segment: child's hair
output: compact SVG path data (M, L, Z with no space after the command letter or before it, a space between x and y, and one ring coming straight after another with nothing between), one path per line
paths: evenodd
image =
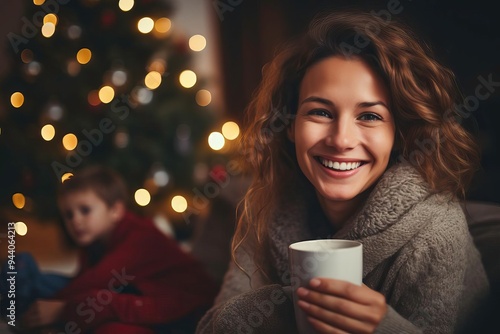
M127 203L128 196L126 187L124 182L120 175L114 171L108 168L100 166L92 166L76 171L73 176L62 183L58 191L58 198L61 198L70 193L91 190L101 199L105 202L108 207L113 205L117 202Z
M298 166L293 145L287 138L287 130L292 124L297 108L300 83L307 69L326 57L337 56L349 59L362 59L380 75L388 89L390 97L390 109L396 123L396 140L390 164L405 160L415 166L434 192L446 192L452 195L462 197L479 163L479 149L470 135L460 124L460 117L454 107L463 101L452 72L440 64L433 58L431 50L423 43L403 24L392 21L388 22L373 14L356 11L342 11L322 15L313 20L306 34L286 45L263 70L263 79L247 111L247 125L242 137L242 151L244 155L244 165L253 173L253 181L242 203L242 211L233 241L233 254L245 239L249 238L261 246L267 238L267 225L277 203L286 191L286 185L296 183L302 175Z

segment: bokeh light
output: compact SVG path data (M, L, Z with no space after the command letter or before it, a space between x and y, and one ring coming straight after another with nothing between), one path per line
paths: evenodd
M189 47L194 51L202 51L206 46L206 40L204 36L200 35L193 35L189 40Z
M125 84L127 80L127 74L125 71L121 70L117 70L115 71L114 71L111 77L111 82L112 80L113 85L117 86L121 86Z
M82 30L81 29L79 26L75 25L71 25L67 30L68 37L73 40L79 38L81 35Z
M61 178L61 183L63 183L67 180L71 178L73 175L74 174L69 172L64 174L63 174Z
M165 186L169 183L170 179L170 177L166 170L161 170L161 169L154 172L153 177L154 183L158 186L162 187Z
M74 76L78 75L81 69L81 65L78 62L78 61L71 59L73 60L69 60L67 64L67 71L69 75Z
M172 198L171 203L172 209L176 212L181 213L186 211L187 207L187 201L183 196L177 195Z
M14 193L12 197L12 201L15 207L19 209L23 209L26 203L26 199L24 195L20 193Z
M134 4L134 0L120 0L118 5L121 10L125 12L129 11L133 8Z
M208 139L208 143L210 147L214 150L219 150L223 148L225 144L225 140L223 135L219 132L213 132L209 135Z
M141 206L145 206L149 204L151 199L151 196L149 192L145 189L141 188L136 191L134 197L137 204Z
M182 86L186 88L190 88L194 86L196 83L197 79L196 75L193 71L189 70L182 71L179 77L179 81Z
M55 32L55 24L48 22L43 25L41 29L41 32L44 37L48 38L52 37Z
M202 89L197 92L195 97L197 104L204 107L205 106L209 105L211 102L212 97L210 92L208 90Z
M29 63L27 67L27 71L29 75L35 76L39 74L41 70L41 66L39 62L33 61Z
M99 91L98 95L101 102L105 103L105 104L110 102L113 100L115 93L113 88L109 86L103 86Z
M124 148L128 146L129 142L129 135L126 131L122 130L118 130L114 138L115 145L119 148L123 149Z
M43 21L44 24L51 23L55 25L57 25L58 19L56 15L52 13L48 13L50 14L45 15Z
M24 103L24 95L20 92L16 92L11 95L11 102L12 106L16 108L20 108Z
M230 121L223 124L222 129L222 133L226 139L230 140L234 140L238 137L240 133L240 129L237 123Z
M56 103L50 103L47 108L47 111L49 118L55 121L59 120L62 118L64 111L60 104Z
M43 126L41 130L41 134L42 138L46 141L50 141L54 138L55 134L55 130L54 126L50 124L47 124Z
M27 64L30 63L32 60L33 62L34 57L33 52L29 49L24 49L21 53L21 60L24 61L22 62Z
M161 18L157 20L156 19L154 26L155 30L160 33L167 33L171 28L171 20L167 18Z
M162 78L160 73L155 71L152 71L148 73L145 78L145 85L150 89L155 89L159 87L162 81Z
M154 20L149 17L144 17L139 20L137 25L140 32L144 34L151 32L154 26Z
M77 135L71 134L73 133L68 133L63 137L62 142L65 149L69 151L74 150L78 144L78 140L76 136Z
M86 64L91 60L92 54L91 50L87 48L83 48L79 50L76 56L77 61L81 64Z
M99 93L97 90L93 90L89 92L87 98L89 104L93 106L98 106L101 102L100 98L99 97Z
M45 0L33 0L33 3L36 5L41 5L46 2L45 1Z
M23 222L19 222L21 221L14 223L14 228L16 232L19 236L23 236L27 234L28 230L27 225Z
M133 95L137 101L138 102L143 105L147 104L151 102L153 98L153 94L152 91L146 88L142 87L137 88L133 90Z
M154 59L156 60L152 61L148 68L149 71L155 71L161 73L159 74L163 74L165 72L166 68L166 64L165 60L161 59Z

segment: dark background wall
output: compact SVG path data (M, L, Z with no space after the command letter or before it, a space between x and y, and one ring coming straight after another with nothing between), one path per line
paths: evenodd
M402 8L401 12L391 18L408 23L430 44L439 60L454 71L465 96L474 96L476 87L481 84L479 77L488 78L498 83L491 95L486 99L481 101L479 106L463 124L475 131L482 148L482 168L477 174L469 194L469 199L495 202L500 203L500 28L500 22L497 18L500 5L495 1L470 1L390 0L378 1L262 0L219 1L227 5L224 10L219 9L218 22L221 46L221 67L223 71L226 110L233 118L242 120L244 110L261 78L261 70L263 65L270 60L277 46L288 38L303 31L314 14L322 10L333 10L346 7L363 9L379 13L391 6Z

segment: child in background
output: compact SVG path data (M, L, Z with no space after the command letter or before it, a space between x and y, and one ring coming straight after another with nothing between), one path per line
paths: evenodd
M81 248L79 274L50 299L36 299L21 318L23 326L30 330L49 326L60 328L72 333L153 333L158 332L165 333L181 328L187 331L196 325L196 317L211 305L216 292L216 287L197 261L181 250L175 242L158 231L150 220L141 218L126 210L127 195L123 181L113 172L100 167L93 167L76 173L73 177L63 183L58 194L58 204L69 234Z

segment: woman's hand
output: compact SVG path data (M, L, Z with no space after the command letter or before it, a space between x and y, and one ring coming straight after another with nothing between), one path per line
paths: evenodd
M39 299L34 302L29 308L23 316L21 320L23 327L28 329L47 326L56 323L59 319L66 304L66 302L59 300L43 300Z
M371 289L364 285L360 286L347 282L338 280L322 278L315 278L310 281L309 288L300 288L296 291L299 298L298 304L301 308L308 316L308 320L319 333L373 333L376 328L387 312L387 305L384 296L378 292Z

